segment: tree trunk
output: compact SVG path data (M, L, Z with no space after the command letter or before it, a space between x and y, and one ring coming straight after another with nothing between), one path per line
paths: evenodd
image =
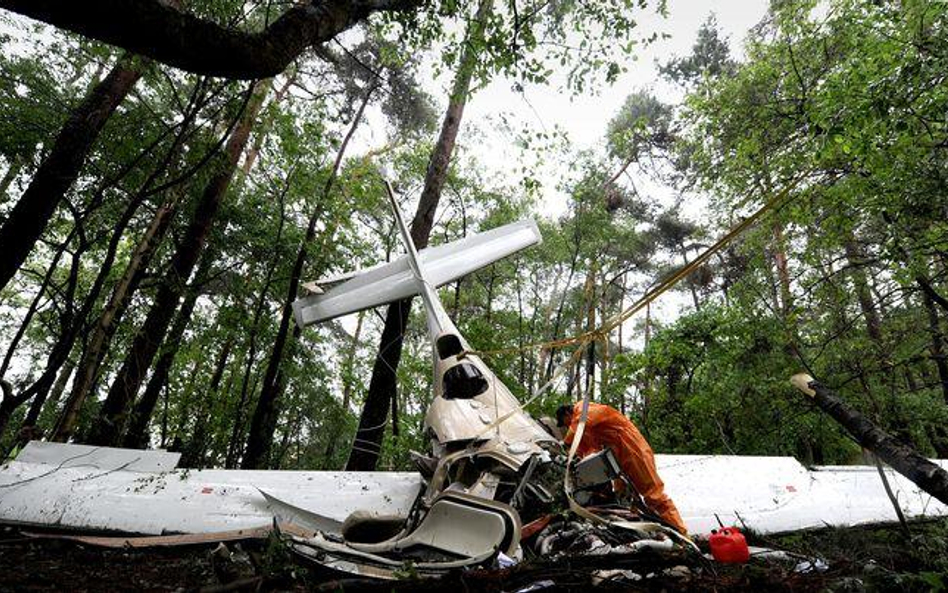
M696 311L700 311L700 305L701 305L696 286L691 277L684 280L688 285ZM681 255L683 259L683 267L687 267L690 263L687 254L687 249L684 244L680 244Z
M122 275L114 287L109 299L97 321L79 365L80 370L73 387L69 403L77 402L80 407L87 397L98 376L101 364L110 345L111 340L131 302L133 296L144 277L155 251L168 228L177 209L178 192L174 192L172 197L159 207L143 234Z
M69 357L60 372L56 382L49 394L48 398L48 402L53 405L60 400L64 392L70 378L71 378L76 366L75 360ZM39 405L34 413L32 407L26 420L34 419L34 424L39 415Z
M549 340L555 340L559 339L559 334L568 294L569 288L575 274L579 260L580 246L580 241L578 235L574 233L574 248L566 281L558 306L552 330L550 336ZM545 374L541 382L549 381L552 377L555 371L557 356L556 357L557 350L552 347L548 349L547 362Z
M417 250L427 246L436 211L447 175L450 162L463 114L477 58L473 41L483 38L483 28L492 8L492 0L480 0L477 11L468 28L467 37L438 140L430 157L423 190L411 226L411 238ZM411 299L388 305L380 344L355 440L357 444L353 446L346 467L350 471L372 471L376 467L390 404L396 393L396 370L401 357L402 339L411 307Z
M948 406L948 361L944 346L944 340L937 308L935 307L935 303L928 292L923 290L922 295L923 303L927 313L928 319L931 344L929 349L931 358L935 364L937 370L944 401Z
M342 417L335 423L327 439L327 444L324 454L323 468L336 469L332 461L341 434L345 427L345 418L348 414L354 388L355 376L354 366L356 361L357 349L363 328L366 311L360 311L357 317L357 324L342 364L341 379L343 386L343 394L341 410Z
M254 141L250 147L245 151L243 164L241 166L242 178L246 178L251 171L259 156L263 141L266 136L265 130L261 130L255 136ZM271 105L278 105L285 97L289 90L296 80L297 73L295 70L287 74L284 82L274 94ZM263 126L268 127L270 123L268 120Z
M0 400L0 435L2 435L16 408L22 402L18 403L14 396L12 386L6 381L0 378L0 391L2 391L2 400Z
M36 428L38 423L40 415L44 405L47 401L47 391L40 391L34 397L29 410L21 425L21 429L29 427ZM60 398L75 367L75 363L70 359L63 368L51 390L48 393L49 397L48 402L53 404ZM22 433L17 435L15 442L15 446L25 446L30 438L25 435L21 436ZM2 428L0 428L0 434L2 434Z
M6 201L8 189L21 170L23 165L23 161L22 157L14 157L3 177L0 181L0 205Z
M795 386L813 399L818 406L843 426L857 441L861 446L869 450L922 489L943 503L948 505L948 472L924 457L912 448L900 442L871 422L861 414L851 408L832 391L807 375L796 375L793 380Z
M123 428L129 405L133 401L167 331L185 286L203 249L214 220L236 170L238 161L246 145L249 135L272 81L268 79L254 84L239 123L234 129L222 155L216 172L205 187L191 221L159 287L152 306L143 325L137 334L126 358L107 395L88 439L90 444L109 446L117 443Z
M361 104L339 149L322 193L322 203L314 209L308 221L307 229L292 270L286 296L283 303L280 323L265 373L260 395L251 420L246 450L240 466L245 469L261 468L268 465L273 435L279 413L278 400L282 390L283 380L280 368L283 360L289 334L289 326L292 315L292 304L297 295L307 257L309 245L315 237L316 226L324 208L321 204L329 200L331 190L346 150L351 139L361 120L362 116L376 86L371 86L366 91ZM294 340L299 333L294 330ZM327 229L327 235L332 233Z
M216 250L208 249L203 255L194 279L188 288L187 293L162 347L162 351L142 396L133 408L126 433L122 442L122 447L147 449L150 441L148 427L158 400L167 383L175 358L199 297L210 273L211 267L217 255Z
M30 415L35 419L39 414L39 410L45 402L49 389L53 386L58 368L68 356L74 341L68 337L74 334L74 328L78 323L76 319L75 294L78 283L81 254L87 249L88 245L84 238L73 252L65 290L60 289L58 296L62 310L60 316L60 337L50 350L47 361L47 366L36 381L16 396L10 394L4 402L11 412L21 405L33 398ZM1 435L4 428L0 428Z
M170 195L154 214L131 255L122 276L117 282L93 327L78 365L78 372L58 426L51 438L64 441L71 435L76 418L98 377L101 365L116 330L142 280L159 245L167 231L177 210L178 202L184 189L174 189L169 187ZM180 154L190 126L198 114L204 87L203 81L194 87L177 134L165 155L138 189L131 204L126 209L110 244L107 259L111 267L118 241L138 207L154 189L154 185ZM95 302L87 299L85 308L87 316ZM104 279L101 275L96 281L96 295Z
M229 469L235 468L242 449L241 445L244 425L244 413L251 387L251 375L256 358L261 321L266 308L266 300L272 284L273 276L278 264L276 251L268 267L264 282L257 297L253 314L244 366L244 370L240 390L240 394L234 414L233 423L225 457L225 467ZM277 244L281 241L286 218L285 207L285 194L289 186L288 182L280 197L281 215L276 236Z
M492 264L489 268L490 274L487 284L487 289L485 309L484 319L485 319L489 325L491 323L493 306L494 292L495 285L497 278L496 267Z
M611 330L603 338L601 343L602 347L599 354L600 382L600 392L603 399L607 394L611 394L610 386L612 357L610 337ZM600 285L603 286L603 294L600 300L600 306L599 311L600 319L604 322L610 318L608 308L608 304L605 293L609 285L604 273L600 280ZM623 401L616 401L616 397L611 397L614 406L625 410L624 395L622 397ZM617 313L622 313L621 302ZM621 330L618 337L621 341Z
M0 290L6 286L26 259L45 229L55 210L75 181L95 141L107 121L141 76L142 68L134 63L135 57L125 55L120 59L106 78L95 86L71 114L65 123L48 154L39 167L31 182L0 228Z
M38 290L7 349L0 367L0 379L5 376L20 341L25 334L34 316L38 310L41 301L54 275L58 268L59 261L66 250L73 234L70 235L57 250L51 262L48 267L42 283Z
M51 350L43 374L30 389L35 389L38 398L44 398L46 394L45 389L52 384L55 376L71 351L75 342L83 332L89 332L88 321L91 313L97 304L105 282L109 277L126 229L149 193L141 188L125 207L115 224L107 245L104 257L98 265L98 270L92 285L87 292L79 311L73 318L74 322L61 333L58 341ZM106 190L115 186L150 155L163 139L166 134L161 134L159 138L148 145L134 158L124 165L118 174L100 184L91 199L87 213L103 201ZM50 440L64 440L59 437L63 419L72 419L70 412L74 407L74 399L71 395L67 401L59 422L49 436ZM158 173L153 172L150 179Z
M524 318L524 310L522 290L522 281L520 265L518 264L514 274L515 278L518 310L517 324L518 346L519 351L518 380L521 386L526 385L526 351L525 347L526 342Z
M343 365L342 373L343 393L342 408L344 412L348 411L353 389L354 377L355 372L354 368L356 357L358 344L360 339L364 321L365 311L361 311L357 317L357 324L352 337Z
M774 243L774 260L777 271L780 291L780 306L785 323L789 321L793 306L790 275L782 222L776 222L773 227Z
M943 426L939 425L927 424L926 431L930 442L936 454L939 459L944 459L948 458L948 431Z
M916 281L925 293L931 298L933 302L938 304L948 313L948 300L935 290L929 280L920 274L915 277Z
M852 275L858 301L866 323L867 334L879 350L880 355L886 358L881 327L881 321L873 299L865 272L862 268L865 259L865 255L855 239L851 237L846 242L844 247L847 260L852 270Z
M219 390L220 384L229 358L233 343L233 337L228 337L221 350L215 364L215 369L208 387L208 391L200 400L198 415L193 434L181 457L180 467L193 468L203 468L207 446L209 408Z
M595 300L596 290L595 286L596 268L595 262L593 260L587 273L584 290L584 310L586 319L584 331L589 332L595 330L596 320L596 311ZM595 399L595 374L597 353L596 352L596 340L590 340L586 347L585 364L585 384L584 391L591 401Z
M405 322L410 312L410 301L406 300L389 305L369 386L353 445L345 469L349 471L373 471L376 467L391 401L395 396L397 366L400 361Z
M103 260L92 286L88 292L74 324L62 335L49 356L44 375L55 374L66 359L66 355L72 348L81 330L99 298L105 281L110 273L124 233L141 203L140 199L127 205L112 234ZM81 401L76 401L71 393L65 404L64 409L56 425L49 436L50 441L65 441L71 433L72 426L67 421L75 421ZM68 434L62 430L67 427L71 430Z

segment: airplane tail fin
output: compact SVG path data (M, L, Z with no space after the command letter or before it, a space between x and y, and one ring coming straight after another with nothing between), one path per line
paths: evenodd
M415 253L403 221L393 206L409 253L390 262L369 268L346 277L345 281L321 293L300 298L293 303L294 318L301 328L351 313L421 294L428 299L431 295L425 295L426 287L431 291L528 247L541 243L540 233L534 220L522 220L436 247L427 248Z

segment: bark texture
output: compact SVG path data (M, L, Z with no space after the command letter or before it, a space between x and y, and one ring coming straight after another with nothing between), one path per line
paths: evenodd
M174 361L195 308L196 303L202 292L216 254L214 249L208 249L203 255L194 279L187 289L186 295L162 347L161 353L142 396L135 404L128 423L128 427L122 441L122 447L144 449L148 448L150 442L148 427L156 405L163 389L166 387Z
M196 209L159 287L151 308L110 388L87 440L91 445L116 446L124 426L129 407L134 400L169 327L186 284L206 243L211 227L236 170L239 159L246 145L249 135L272 80L268 79L256 83L241 119L229 138L216 172L205 187Z
M279 397L283 390L284 380L281 367L288 341L290 321L292 317L292 303L298 292L310 244L315 237L316 226L324 208L316 207L310 217L306 233L298 251L283 304L280 323L265 373L261 390L251 421L246 449L241 464L242 469L253 469L265 467L269 464L273 437L279 413ZM362 118L363 114L375 87L371 87L366 92L362 102L340 147L322 193L323 201L328 198L346 150L350 141ZM298 337L299 328L295 328L293 340Z
M929 349L930 353L930 357L935 364L937 371L944 401L948 406L948 356L946 356L944 345L945 340L941 328L940 317L934 301L931 297L929 292L923 290L922 295L923 304L926 310L929 323L928 329L931 341Z
M112 338L129 306L132 298L144 278L149 264L170 225L177 208L177 192L157 210L134 250L124 271L114 287L108 301L95 323L81 358L78 372L65 411L68 416L77 414L98 378L102 362L110 346Z

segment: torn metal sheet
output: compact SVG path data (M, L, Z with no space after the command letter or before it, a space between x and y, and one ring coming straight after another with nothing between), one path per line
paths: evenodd
M137 548L172 547L257 539L265 539L275 532L296 537L312 537L314 532L286 523L264 526L257 528L204 533L156 536L126 537L90 536L65 533L45 533L23 532L25 536L38 539L54 539L72 541L107 548Z
M335 520L325 515L290 504L272 495L261 489L261 492L275 516L284 521L316 531L324 531L336 533L342 533L343 521Z
M507 562L540 557L552 560L609 554L621 558L644 551L690 562L701 557L692 541L667 524L630 488L614 488L615 480L632 483L608 452L571 464L560 442L522 408L510 390L472 350L447 313L433 287L540 241L533 222L517 223L417 254L391 187L386 186L407 254L398 261L358 273L321 295L303 298L293 304L298 323L305 325L409 295L420 295L425 308L432 355L433 398L425 418L425 431L432 439L428 482L418 473L192 470L173 470L177 454L30 443L17 459L0 468L0 522L153 535L194 534L195 540L266 532L276 522L292 524L297 531L283 533L297 553L330 570L374 578L396 579L408 561L423 576L493 564L502 552ZM793 459L781 457L659 455L656 464L691 534L706 534L721 521L745 525L763 533L894 520L895 514L874 467L827 467L807 469ZM890 482L907 517L948 515L948 509L890 470ZM190 542L189 536L177 536L176 542Z
M352 512L369 510L378 515L407 516L422 487L422 476L409 472L339 472L204 470L147 471L134 469L133 458L154 460L139 467L162 467L170 453L31 442L16 460L0 467L0 522L145 534L204 533L269 526L274 519L339 534L342 523ZM716 514L727 524L744 524L762 533L897 520L875 466L824 466L809 470L790 457L656 455L656 462L670 496L674 499L691 533L704 534L717 527ZM911 518L948 516L948 508L892 470L885 470L905 515Z

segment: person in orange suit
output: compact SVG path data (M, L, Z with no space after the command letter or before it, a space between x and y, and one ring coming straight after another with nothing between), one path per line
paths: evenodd
M578 459L599 451L607 447L611 449L621 468L628 476L649 507L665 521L681 533L687 536L687 529L674 503L664 492L664 485L657 472L652 449L632 421L616 409L602 404L590 403L584 432L576 453ZM571 446L582 414L582 401L572 405L563 405L557 411L557 425L563 429L568 428L564 440L567 446Z

